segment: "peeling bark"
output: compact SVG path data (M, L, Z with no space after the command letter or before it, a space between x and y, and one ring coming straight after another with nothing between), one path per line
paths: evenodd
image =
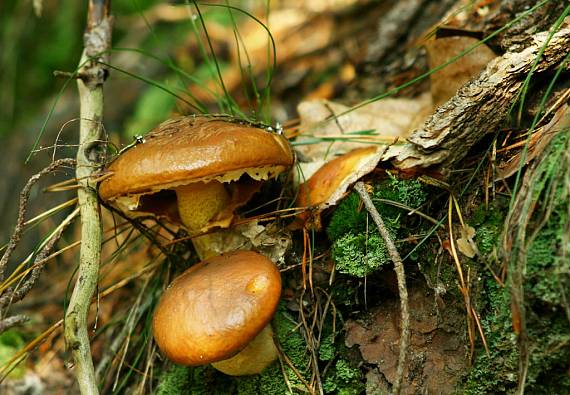
M465 157L470 148L485 135L496 131L508 114L511 107L517 100L523 86L524 80L533 67L539 53L548 39L548 32L543 32L533 36L533 44L520 52L510 52L490 62L480 76L462 87L455 96L439 108L425 123L423 127L412 132L408 139L409 143L398 154L394 148L388 150L383 159L392 161L399 168L439 166L445 169L451 167ZM570 28L566 27L553 35L535 69L536 74L552 70L562 62L570 48Z

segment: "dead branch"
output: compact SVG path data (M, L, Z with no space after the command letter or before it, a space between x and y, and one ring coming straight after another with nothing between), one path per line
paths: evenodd
M24 315L16 315L0 320L0 333L2 333L7 330L15 326L20 325L29 320L29 317L28 317Z
M63 166L74 166L76 162L74 159L67 158L54 161L48 166L30 178L20 193L20 196L17 222L12 235L8 243L5 251L0 260L0 281L4 281L6 266L8 262L19 242L24 228L26 214L29 197L32 188L37 182L42 177L53 172Z
M523 86L524 80L533 67L539 53L547 41L549 33L543 32L533 36L533 44L520 52L510 52L490 62L480 76L462 87L455 96L439 108L425 123L423 127L414 131L408 139L409 143L400 153L391 148L384 156L384 160L392 160L397 167L403 169L417 166L424 167L435 165L444 167L451 167L465 156L471 147L486 134L497 130L506 117L511 106L518 98ZM561 63L567 54L570 46L570 28L565 27L553 35L536 67L535 72L540 73L553 69Z
M63 233L69 226L78 213L77 209L70 214L68 216L56 230L36 256L32 265L31 266L32 270L30 276L18 286L14 288L9 288L3 292L0 298L0 308L3 308L15 302L22 300L27 293L31 290L48 260L47 258L61 237Z
M397 278L401 309L401 332L399 348L399 357L396 378L392 388L392 393L396 395L400 393L404 372L406 359L408 351L410 339L408 300L408 293L406 285L405 271L402 260L382 218L373 203L361 180L355 184L354 188L357 192L375 223L385 243L390 256L394 264L394 268Z
M22 300L25 296L33 287L45 265L47 257L65 230L71 222L77 212L73 212L55 232L37 254L32 265L31 275L22 282L16 287L11 287L0 292L0 313L13 303ZM25 220L30 192L32 187L36 184L39 179L48 174L63 166L71 166L75 165L75 160L67 158L55 161L29 179L20 194L18 218L14 231L7 245L6 250L0 260L0 280L4 280L6 266L15 249L19 243L25 224ZM0 333L12 327L24 323L29 318L21 314L4 318L0 318Z
M384 58L394 46L398 45L402 36L406 34L410 25L421 9L426 6L424 0L412 0L397 3L383 16L378 24L377 31L377 39L372 42L368 50L366 58L366 62L378 62Z
M72 353L75 363L75 374L82 394L99 394L91 354L87 323L89 306L97 285L100 261L102 234L96 188L96 182L91 176L104 164L105 142L104 131L102 127L103 107L103 84L108 73L103 63L108 64L108 52L111 47L112 19L110 15L110 0L90 0L87 19L87 26L84 38L84 51L79 64L80 68L78 74L82 77L77 81L80 101L80 135L77 159L76 175L79 183L78 198L81 216L81 237L82 241L77 279L65 316L65 336L67 344Z

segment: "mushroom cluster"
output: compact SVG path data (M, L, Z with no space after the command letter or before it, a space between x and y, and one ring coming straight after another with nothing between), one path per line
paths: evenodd
M197 236L213 229L229 227L234 219L236 209L244 205L261 187L262 182L275 177L292 166L294 162L294 155L286 138L273 132L224 117L196 116L185 116L164 122L146 135L142 143L136 145L117 157L107 168L107 176L99 186L100 198L130 216L155 215L166 219L173 223L183 224L193 238L194 246L202 259L216 254L208 248L210 235Z
M164 355L175 363L191 366L210 364L227 375L256 375L277 358L278 353L273 338L270 322L276 310L281 295L281 280L279 271L272 261L257 252L243 250L219 254L212 249L212 228L228 228L236 216L235 211L246 203L259 189L262 182L275 177L293 165L294 156L286 137L251 125L217 117L187 116L164 122L144 137L143 141L116 158L107 169L108 176L100 183L99 197L130 216L154 215L185 227L193 238L193 243L202 261L187 270L170 284L162 296L153 316L153 332L156 343ZM320 212L339 201L352 183L375 168L382 154L375 146L354 150L325 164L305 183L300 186L297 207L313 207L312 216L301 214L297 221L303 226L320 227Z
M130 217L153 215L185 227L193 238L193 243L202 261L186 271L170 284L162 296L153 316L153 332L156 343L165 356L176 363L191 366L209 364L228 375L246 375L257 374L278 357L270 322L277 307L281 292L281 280L279 270L268 258L254 251L236 251L219 255L211 247L213 228L228 228L236 216L235 211L246 203L260 188L263 182L275 177L293 165L294 155L286 138L276 133L226 117L204 116L186 116L164 122L145 136L143 140L117 157L107 168L107 176L99 185L99 197Z

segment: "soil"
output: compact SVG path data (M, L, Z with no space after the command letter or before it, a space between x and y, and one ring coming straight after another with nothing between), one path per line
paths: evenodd
M454 393L455 387L468 365L468 361L465 336L463 326L458 324L464 322L464 315L457 304L447 304L422 282L409 287L410 326L411 334L410 350L402 387L402 394L447 394ZM349 320L346 324L346 345L350 347L357 346L365 362L369 364L370 369L367 375L367 394L379 394L387 392L389 384L395 380L399 353L400 317L399 299L393 299L371 309L365 317L359 320Z

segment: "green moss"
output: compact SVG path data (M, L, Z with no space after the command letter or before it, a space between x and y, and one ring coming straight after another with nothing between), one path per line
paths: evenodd
M561 134L555 138L548 154L544 156L535 171L540 171L537 181L530 185L533 200L526 230L526 238L524 270L524 294L529 353L529 362L525 389L528 394L555 394L570 393L570 378L567 371L570 358L570 331L565 310L565 300L569 299L570 265L568 257L562 257L562 252L570 248L562 243L568 243L566 232L570 223L568 192L570 188L563 176L568 176L567 166L561 166L560 162L570 147L567 141L568 135ZM490 356L485 355L483 350L479 349L472 370L466 375L464 393L469 394L510 393L516 389L518 381L518 349L516 335L512 332L509 281L504 288L499 287L487 271L483 271L484 285L479 304L483 326L490 349ZM498 215L478 216L476 226L480 229L489 231L488 244L477 241L482 252L489 253L495 245L501 222Z
M377 232L363 233L355 234L349 232L335 241L332 248L332 257L336 263L336 267L338 272L351 275L357 277L363 277L368 275L379 268L390 260L386 246L383 240Z
M489 356L480 348L474 365L467 375L464 390L465 395L479 395L495 393L506 393L516 388L518 356L516 338L511 328L510 297L508 290L501 288L493 279L486 279L481 297L488 305L488 311L483 317L482 324L490 350Z
M476 230L476 234L474 239L481 254L485 255L489 254L497 247L502 227L504 217L498 209L493 208L486 212L483 205L481 205L479 210L476 211L475 217L470 222L474 224Z
M333 286L330 290L332 298L335 302L336 305L340 307L345 306L352 310L355 304L358 304L358 284L359 280L350 278L347 278L342 280L342 286Z
M564 240L563 233L567 231L564 225L564 221L570 221L568 217L567 210L568 203L555 206L548 223L537 235L527 249L527 257L525 291L530 294L535 298L550 305L563 305L564 301L564 295L567 299L570 295L567 291L570 280L570 263L568 258L563 258L557 253L560 249ZM570 246L566 246L568 252L570 250ZM566 296L561 293L566 291Z
M190 383L190 373L188 368L184 366L174 365L171 368L163 373L160 379L157 391L156 390L157 395L179 394L183 394L185 390L189 387ZM206 389L204 387L204 392Z
M213 393L224 395L229 395L235 392L235 387L234 380L230 377L223 374L214 369L210 365L194 367L188 367L177 365L172 365L169 369L162 374L156 393L159 395L205 395Z
M307 347L304 339L298 331L297 324L290 316L282 305L278 310L273 321L274 334L280 345L282 350L291 361L292 365L308 380L310 375L308 371L309 361L309 356L307 352ZM237 393L241 395L251 395L258 394L277 395L288 394L290 392L285 382L281 368L278 361L264 370L260 375L247 377L237 378ZM304 385L294 372L287 365L284 368L289 384L296 393L295 389L301 389L297 392L303 392Z
M330 240L334 241L351 231L354 232L360 232L366 230L366 222L367 212L361 208L360 196L356 192L352 192L338 205L333 214L326 230Z
M321 340L319 350L319 359L322 361L328 361L333 360L336 355L336 347L334 343L334 337L332 333L326 336Z
M357 277L364 277L377 270L385 263L389 262L386 246L379 234L373 222L367 220L367 212L362 209L359 196L354 192L341 202L333 214L327 229L327 235L333 243L332 250L332 256L339 272ZM403 204L415 209L425 202L427 195L422 184L415 180L399 180L390 175L388 179L384 180L376 186L372 196L375 204L393 238L409 235L409 231L403 229L402 222L407 219L402 214L402 210L390 204L382 203L380 199L388 200Z
M336 314L336 320L330 313L326 318L321 328L321 338L318 356L320 361L322 361L321 367L322 381L324 392L328 394L335 394L354 395L362 393L365 387L363 374L353 361L354 355L351 356L350 350L346 347L341 316L337 309ZM357 357L356 360L360 361L360 357Z
M400 180L389 174L390 178L387 180L379 184L378 188L375 187L374 198L378 198L396 201L412 208L417 208L425 202L427 198L427 194L423 185L418 180ZM397 215L399 212L397 208L393 207L393 214ZM389 210L385 213L388 214Z
M341 358L337 360L336 364L328 371L323 384L324 393L332 393L342 395L356 395L362 393L364 389L363 376L361 370L356 367L351 366L347 360Z

